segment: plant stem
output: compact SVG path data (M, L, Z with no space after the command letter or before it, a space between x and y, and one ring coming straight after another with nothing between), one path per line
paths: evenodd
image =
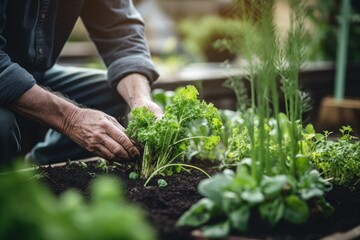
M182 163L177 163L175 164L167 164L155 170L149 177L144 184L144 186L148 186L147 185L151 179L155 176L161 171L168 167L175 166L179 166L179 165L183 167L188 167L193 168L203 173L209 178L211 178L211 176L203 170L200 168L193 165L186 164Z

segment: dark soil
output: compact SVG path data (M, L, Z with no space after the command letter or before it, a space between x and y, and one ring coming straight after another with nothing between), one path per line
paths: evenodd
M68 165L60 167L44 167L40 169L44 177L43 179L53 192L58 195L68 189L73 188L80 190L88 199L89 195L89 183L97 176L103 174L110 174L121 179L124 187L127 199L143 208L147 214L149 221L157 231L159 240L192 240L190 228L179 228L175 226L177 219L193 204L198 201L201 197L197 192L196 188L200 180L206 178L204 174L196 170L186 171L164 178L168 184L165 188L158 188L155 177L146 188L143 180L131 180L128 176L131 171L129 167L125 165L114 168L109 168L107 173L100 169L96 168L94 163L88 163L88 168L84 169L75 164ZM318 239L336 232L341 232L349 230L360 224L360 189L350 190L346 188L334 185L334 189L326 196L327 201L337 210L330 218L320 217L319 216L311 218L307 224L297 226L285 224L281 224L277 227L272 229L258 224L253 224L248 234L243 236L255 239L281 239L292 240L299 239L303 240L310 239ZM216 172L212 162L196 161L190 163L199 166L211 174Z

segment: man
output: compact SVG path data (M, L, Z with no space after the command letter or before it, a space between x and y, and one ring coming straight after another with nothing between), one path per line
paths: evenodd
M145 106L160 117L163 111L151 100L149 85L159 77L153 65L144 35L144 26L141 18L130 0L33 0L29 1L17 0L1 0L0 7L0 164L9 163L20 149L20 135L16 117L16 113L39 121L54 130L49 130L43 142L37 144L28 156L36 164L46 164L88 157L96 155L111 160L129 160L139 156L139 152L130 138L124 133L125 129L115 118L127 115L129 108ZM58 66L55 63L78 17L82 19L107 68L107 76L103 72Z

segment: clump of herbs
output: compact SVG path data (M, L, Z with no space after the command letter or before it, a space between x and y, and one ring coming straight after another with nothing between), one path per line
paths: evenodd
M303 147L307 149L308 155L316 169L317 169L327 178L331 178L334 183L351 187L356 186L360 181L360 142L356 141L356 137L352 136L352 128L349 126L344 126L340 129L341 137L335 140L328 140L331 132L325 131L323 134L315 133L313 126L309 125L306 129L304 136Z
M242 12L241 20L236 30L243 37L241 43L237 41L228 41L226 45L235 51L240 51L247 64L248 75L246 79L250 84L250 107L242 112L243 122L233 128L233 133L229 139L227 157L238 166L235 172L227 170L211 179L203 180L197 188L204 197L199 203L195 205L179 219L178 225L203 226L205 236L212 237L223 237L234 231L243 232L247 230L251 212L257 211L266 224L274 226L282 219L296 224L307 222L311 211L310 206L315 208L326 214L331 213L332 207L328 205L324 198L324 194L331 189L331 183L321 177L318 171L313 169L301 143L303 137L302 118L303 112L309 109L308 96L300 91L298 81L299 71L306 58L305 49L309 38L304 26L304 19L306 15L304 2L296 0L287 0L291 10L290 19L290 28L285 38L281 38L275 26L273 17L274 0L268 0L251 2L249 12ZM243 6L248 1L238 0L237 3ZM282 97L284 104L284 112L280 111ZM229 86L242 86L236 83Z
M140 178L148 178L154 173L162 175L170 175L181 170L183 163L185 151L189 145L191 139L197 138L203 140L205 149L211 149L218 144L219 138L218 133L222 127L222 123L216 108L214 106L198 99L198 90L193 86L187 86L177 90L171 104L166 106L162 119L156 119L153 113L144 107L133 109L131 113L131 118L127 130L127 134L132 138L144 145L143 158L141 162L140 173ZM193 136L189 137L188 133L189 125L195 120L205 120L212 134L208 136Z

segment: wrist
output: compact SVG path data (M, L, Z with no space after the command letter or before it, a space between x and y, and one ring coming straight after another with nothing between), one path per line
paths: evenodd
M119 93L124 99L126 101L130 108L133 108L142 105L144 102L151 101L151 91L150 87L149 82L145 77L139 74L130 74L124 78L118 83L117 88L116 88Z

